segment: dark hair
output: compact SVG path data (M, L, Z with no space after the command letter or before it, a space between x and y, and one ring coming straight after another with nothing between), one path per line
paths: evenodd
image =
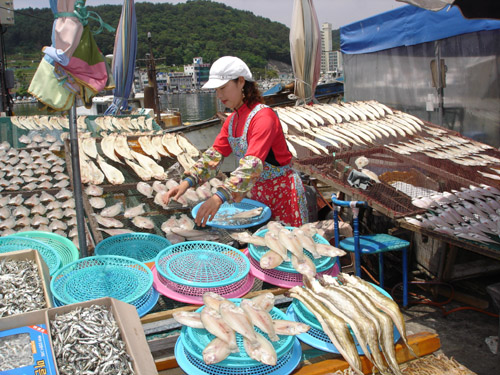
M264 103L264 99L263 99L257 84L256 82L252 82L248 81L245 80L245 83L243 87L244 98L243 101L248 106L252 106L253 104L260 103ZM238 82L238 78L233 81Z

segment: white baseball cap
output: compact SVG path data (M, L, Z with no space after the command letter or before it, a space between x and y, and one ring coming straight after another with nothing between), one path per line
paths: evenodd
M209 78L208 82L203 85L202 89L213 89L221 87L230 80L235 79L241 76L247 81L253 82L252 73L248 67L240 58L232 56L224 56L215 61L210 68Z

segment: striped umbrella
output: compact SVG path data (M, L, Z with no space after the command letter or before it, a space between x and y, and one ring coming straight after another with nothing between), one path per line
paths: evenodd
M112 71L115 82L114 97L113 103L109 106L105 112L106 115L115 115L126 109L128 104L128 99L133 85L136 60L137 46L137 27L135 9L135 5L133 0L124 0L122 11L115 38L113 58L113 66Z
M292 23L290 31L290 50L293 70L295 78L295 95L299 98L297 103L308 103L314 100L314 92L320 75L321 59L321 38L318 20L312 0L295 0L292 17Z

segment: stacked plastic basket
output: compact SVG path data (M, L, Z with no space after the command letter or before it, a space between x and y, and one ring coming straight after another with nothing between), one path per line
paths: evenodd
M155 261L155 266L152 270L154 277L154 287L162 294L177 301L193 304L203 304L202 297L205 292L214 292L227 298L238 298L249 292L253 286L254 278L250 273L250 264L246 256L240 251L230 246L214 242L204 241L189 241L169 246L158 254Z
M187 327L183 327L179 338L176 343L175 350L175 357L180 367L188 374L193 375L197 374L202 375L208 374L213 375L238 375L242 374L255 375L271 374L284 375L291 373L300 362L302 353L299 342L295 336L280 336L279 340L271 343L276 351L277 357L277 362L275 366L266 365L252 359L247 355L243 345L243 339L241 335L236 332L236 338L239 350L237 353L232 353L225 359L217 364L207 365L203 360L202 351L215 337L206 330ZM286 315L277 308L273 308L270 312L272 319L287 319ZM268 339L267 335L257 328L256 331ZM241 299L231 299L235 304L239 305ZM198 309L197 312L201 312L204 306Z
M297 285L302 285L302 275L296 271L290 261L285 261L277 267L273 269L264 269L260 267L260 260L263 255L269 251L269 247L250 244L246 253L249 258L253 275L261 280L270 284L285 288L290 288ZM309 257L316 266L316 270L319 275L324 274L335 276L339 273L338 258L326 257L314 258L310 252L304 250L304 254ZM315 234L313 238L316 243L329 244L327 240L318 234ZM254 233L260 237L264 237L268 230L267 228ZM293 227L284 227L289 230L293 230Z

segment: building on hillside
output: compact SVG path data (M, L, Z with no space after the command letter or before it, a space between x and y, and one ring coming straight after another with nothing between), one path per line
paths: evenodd
M202 57L194 57L193 60L193 64L188 65L184 65L184 73L192 77L192 85L194 89L199 89L204 84L208 81L209 76L210 64L203 63Z
M168 87L169 91L173 93L180 92L187 92L193 90L192 75L188 74L176 72L169 72L168 75Z
M321 73L323 80L328 81L337 77L342 74L342 56L340 51L333 51L332 32L332 25L329 23L323 23L321 30Z

